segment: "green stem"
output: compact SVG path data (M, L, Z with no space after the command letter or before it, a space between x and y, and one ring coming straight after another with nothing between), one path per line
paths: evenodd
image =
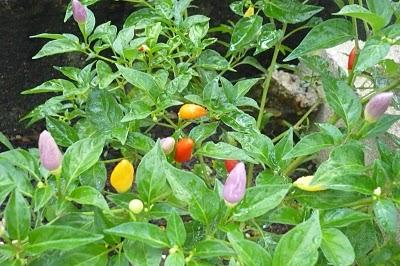
M203 174L204 181L209 184L210 188L212 184L211 183L207 173L207 170L203 155L197 155L201 165Z
M302 156L298 157L288 165L288 167L281 173L285 176L290 176L297 168L300 165L312 158L313 157L307 156Z
M103 163L108 164L106 163L111 163L118 162L124 159L127 159L123 157L120 158L118 158L106 160L100 161Z
M163 114L162 117L175 129L179 128L178 127L167 115Z

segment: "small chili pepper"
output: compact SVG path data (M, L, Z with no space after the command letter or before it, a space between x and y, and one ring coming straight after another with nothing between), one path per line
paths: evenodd
M356 51L355 46L351 51L348 58L348 70L353 70L354 65L356 57Z
M116 165L111 174L110 181L111 184L114 189L119 193L123 193L129 190L132 186L134 179L134 168L132 164L127 160L123 159Z
M394 95L392 92L383 92L385 93L380 93L371 98L365 107L364 112L364 118L367 122L372 123L376 122L386 111L390 105L392 101L392 99Z
M87 12L84 5L78 0L72 0L72 7L73 17L74 19L77 23L82 24L86 22L87 18Z
M244 14L244 17L250 17L254 15L254 7L252 6L250 6L246 11Z
M310 175L312 176L304 176L297 179L293 184L296 187L302 190L313 192L322 191L327 189L321 184L310 185L314 176Z
M182 119L195 119L200 118L206 115L207 115L207 110L203 107L199 105L193 104L185 104L183 105L182 105L178 113L179 118Z
M190 160L191 158L194 145L194 141L190 138L182 138L177 142L176 147L175 153L175 157L174 157L176 162L182 163Z
M238 161L236 160L225 160L225 166L226 170L228 173L232 171L232 170L238 163Z
M165 154L167 155L171 153L174 149L175 143L175 139L172 137L167 137L160 140L161 147Z
M129 210L133 212L134 214L138 214L141 213L144 207L143 202L139 199L134 199L129 202Z
M246 173L245 166L243 162L238 162L229 174L224 185L223 190L223 197L227 205L231 207L235 205L242 200L245 194L246 190Z
M59 172L62 164L62 154L54 139L50 133L45 130L40 134L39 138L38 145L41 164L43 165L43 167L50 171L54 173Z

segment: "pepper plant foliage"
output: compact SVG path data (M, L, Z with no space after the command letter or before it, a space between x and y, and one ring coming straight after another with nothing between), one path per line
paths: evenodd
M119 29L110 22L97 25L93 14L88 7L96 1L75 1L67 9L66 20L73 14L82 35L44 33L32 37L48 40L33 59L74 52L87 57L83 68L67 66L55 68L65 77L47 81L23 94L51 93L55 95L25 116L31 124L45 118L48 133L42 133L40 150L14 148L2 134L0 140L9 150L0 154L0 239L0 265L199 265L399 265L398 214L400 201L400 150L387 148L379 139L399 117L385 114L393 94L379 94L399 88L399 64L386 57L391 46L400 43L399 4L392 0L336 1L339 11L324 21L317 16L324 8L296 0L235 1L229 6L238 19L210 30L210 18L198 14L190 0L131 0L136 9ZM328 122L319 124L314 132L299 132L306 117L273 139L267 136L269 124L266 102L273 72L296 63L297 58L311 70L313 79L322 85L326 103L333 112ZM348 72L335 70L316 52L354 39L355 51ZM329 157L316 170L294 181L302 172L302 165L319 155L321 151L329 151ZM365 164L364 140L377 138L379 155L372 164ZM255 77L230 80L228 75L245 65L254 68ZM309 30L298 46L292 49L283 44L286 39L298 30ZM360 98L356 91L356 82L360 77L372 84L369 92ZM257 56L272 50L272 59L266 63ZM262 90L260 99L246 96L251 90ZM365 32L365 45L360 47L359 32ZM226 35L231 38L229 44L214 37ZM56 143L63 150L62 159L50 155L59 153ZM224 160L228 160L230 174L224 168ZM284 56L283 62L277 60L279 54ZM188 104L178 112L182 104Z

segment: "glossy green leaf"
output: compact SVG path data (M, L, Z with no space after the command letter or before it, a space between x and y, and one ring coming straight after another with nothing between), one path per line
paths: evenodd
M134 240L142 241L148 245L157 248L164 248L170 246L168 241L166 232L162 230L156 225L145 222L128 222L109 229L104 230L104 232L110 234L123 237L127 239Z
M323 7L316 6L304 4L297 0L270 0L268 1L264 1L264 13L268 16L276 19L284 23L293 24L305 21L321 11Z
M229 51L236 52L248 47L258 36L261 31L263 18L259 16L255 15L254 16L241 18L236 24L232 34Z
M26 238L30 229L31 225L31 212L29 204L19 191L15 190L9 198L8 203L4 211L4 217L6 221L6 230L10 238L17 240L22 240Z
M34 254L39 254L44 252L48 250L68 250L82 246L91 243L95 242L102 239L104 235L95 234L68 226L59 226L49 225L36 228L29 233L29 244L27 248L27 251Z
M241 132L259 132L258 128L257 130L256 122L255 118L249 115L238 109L239 110L233 110L228 113L223 115L221 118L222 122L236 131Z
M295 189L293 196L294 198L301 203L313 208L324 209L334 209L344 207L353 206L354 202L356 202L365 199L365 195L359 194L361 193L343 191L337 190L328 190L317 192L312 192L304 191L299 189Z
M284 161L289 159L308 155L313 154L327 148L333 147L335 145L334 141L331 136L321 132L316 132L305 136L305 137L301 138L299 142L287 153L283 157Z
M32 59L37 59L48 56L63 53L80 51L79 39L75 36L70 34L66 35L64 35L64 37L59 39L53 40L46 43L41 49Z
M38 188L40 187L38 187L36 188L33 195L32 202L33 211L37 212L39 210L45 206L54 195L55 194L51 186L46 185L46 186Z
M184 246L184 245L186 238L186 232L184 224L181 217L179 215L176 211L172 211L170 215L167 218L167 228L166 230L169 241L172 245Z
M79 140L79 137L75 129L73 128L65 122L54 118L52 117L46 117L46 126L48 130L51 134L55 140L57 144L63 147L68 147Z
M102 191L104 188L106 183L107 177L107 172L105 164L102 162L98 161L98 162L94 164L91 168L81 174L79 177L80 184L83 186L90 186L98 190L98 191Z
M229 62L217 52L213 50L206 50L202 52L197 61L197 66L202 68L214 70L224 70L229 68Z
M92 167L98 160L103 150L104 143L104 139L100 137L96 137L90 138L83 139L75 143L69 147L64 155L62 166L62 176L68 180L72 180L76 178L83 173Z
M2 159L6 160L9 164L13 165L30 173L35 179L40 180L39 166L38 161L37 159L33 157L33 155L26 151L21 149L15 149L6 152L0 153L0 159Z
M321 228L320 228L318 211L316 211L308 220L298 225L282 236L275 250L275 252L272 265L277 266L314 265L318 259L318 250L320 246L322 238Z
M262 185L260 186L252 187L247 190L245 197L241 203L235 208L233 215L233 219L237 221L246 221L252 218L258 217L273 209L279 205L282 201L287 193L291 185Z
M361 50L357 60L357 62L354 69L355 72L360 73L371 67L375 66L377 64L385 58L389 52L391 45L388 43L384 41L376 39L369 39L365 44L364 48L362 49Z
M150 204L158 199L160 195L163 195L162 192L165 188L166 183L166 179L164 170L161 166L166 159L161 147L158 141L152 149L142 159L137 169L136 179L138 192L146 202Z
M369 214L351 209L349 208L338 208L336 209L327 211L322 213L320 218L321 222L321 226L325 228L328 227L335 227L339 228L341 227L345 227L353 223L369 220L372 218Z
M154 140L150 137L139 132L130 132L127 137L126 145L130 147L139 151L144 154L148 153L154 146L155 144Z
M216 143L212 142L207 142L199 149L196 152L197 155L202 155L204 156L222 160L227 159L234 159L253 163L257 163L257 161L256 161L246 154L246 152L241 149L227 143L221 142Z
M22 94L30 94L49 93L56 93L69 91L75 89L75 85L71 82L67 80L61 79L53 79L45 82L40 85L35 87L31 89L28 89L22 92Z
M92 205L104 210L108 210L109 208L107 203L102 194L96 189L90 186L80 186L71 192L67 197L68 200L84 205Z
M367 0L368 9L375 14L379 15L380 17L384 19L385 23L384 22L385 27L391 20L394 13L391 0Z
M345 266L348 265L352 265L355 259L355 255L354 250L350 242L346 236L339 230L334 228L324 229L322 232L322 237L321 248L324 254L328 261L334 265L341 265Z
M263 265L267 266L272 264L272 259L270 254L263 248L255 242L244 239L240 239L236 237L233 233L228 233L228 238L233 248L236 252L238 256L238 260L240 261L242 265L254 266Z
M270 24L267 24L263 26L262 31L259 37L258 36L256 51L255 49L254 55L256 55L273 47L283 38L284 34L282 30L276 30L274 25Z
M344 19L330 19L321 23L313 28L306 36L303 40L292 52L289 56L284 59L284 61L290 61L297 58L318 50L329 48L345 42L353 38L352 24L348 21Z
M339 12L335 13L335 15L343 15L361 19L371 25L372 28L374 32L376 32L382 28L385 24L385 19L378 15L361 6L357 4L353 4L351 5L347 5L342 8Z
M380 227L382 228L384 232L392 236L396 235L399 222L398 221L398 210L393 202L389 200L385 200L384 199L377 201L374 205L374 210L375 218Z
M159 266L161 260L162 250L145 244L144 242L139 241L135 241L126 239L123 243L124 243L123 247L124 253L130 262L134 265Z
M10 150L14 149L13 148L13 146L6 136L1 132L0 133L0 143L4 145L4 146Z
M235 255L235 252L229 247L227 243L221 240L213 239L215 240L204 240L197 243L194 248L194 257L204 259L216 257L226 257Z
M169 254L168 257L167 257L164 265L167 266L184 266L185 264L185 258L183 254L184 253L179 252L175 252L177 253Z
M114 73L109 65L103 61L99 60L96 64L96 68L99 85L100 89L103 89L108 87L119 75L118 73Z
M212 135L216 133L216 130L219 124L218 122L212 122L214 123L202 124L198 125L192 129L191 130L189 134L189 137L196 143L200 143L202 142Z

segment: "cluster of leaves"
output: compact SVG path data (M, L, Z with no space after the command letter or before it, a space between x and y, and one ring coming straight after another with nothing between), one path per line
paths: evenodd
M323 21L315 16L324 8L293 0L236 1L229 6L240 18L237 22L212 29L230 35L230 44L209 36L209 17L191 14L191 0L130 0L139 8L128 17L120 30L109 22L96 26L94 14L88 9L87 21L81 28L83 38L70 34L40 34L33 37L50 39L33 58L73 52L87 55L87 65L81 68L67 66L55 68L67 78L50 80L24 93L57 93L25 117L32 123L45 118L47 129L65 150L60 177L56 177L40 166L37 149L14 149L2 134L0 139L10 150L0 154L0 213L4 227L0 226L0 264L6 265L159 265L163 259L166 265L318 265L395 265L399 263L399 245L396 241L398 206L400 202L400 152L378 142L379 156L370 166L364 163L364 140L383 134L400 117L386 114L373 123L365 122L362 115L363 106L375 93L398 88L399 65L386 57L391 46L400 43L399 4L389 0L367 0L365 5L336 1L341 10L331 19ZM286 65L276 62L280 51L286 55L285 61L300 59L322 82L326 101L335 114L329 123L319 124L316 132L303 136L295 143L298 127L292 127L273 140L262 133L268 116L264 109L273 71ZM160 145L149 132L154 128L164 128L176 139L189 135L196 143L194 164L187 171L163 153ZM226 174L222 159L246 161L248 172L248 187L244 199L234 207L227 207L220 195ZM109 154L117 154L137 165L134 191L118 194L107 186L107 163L118 161L122 158L109 158ZM354 39L358 50L357 60L350 74L329 69L329 63L314 53ZM293 185L291 177L301 164L310 160L324 150L330 151L329 158L318 167L311 185L318 184L322 191L315 192L302 190ZM208 116L194 121L177 120L176 107L189 102L207 107ZM261 72L259 77L232 82L223 75L243 64L251 65ZM362 76L373 83L373 92L361 98L355 93L354 80ZM311 29L302 42L293 50L281 44L286 38L302 29ZM367 38L363 50L358 47L357 21L363 21ZM255 55L273 49L273 57L268 69L264 68ZM146 206L143 212L133 215L127 204L138 197ZM245 95L258 83L263 92L259 102ZM283 234L265 231L275 223L291 229ZM210 48L218 43L225 49L225 56ZM253 177L254 164L262 170ZM98 1L81 1L88 6ZM288 24L293 24L293 30L288 32ZM66 20L72 15L69 7ZM211 163L205 165L205 156Z

